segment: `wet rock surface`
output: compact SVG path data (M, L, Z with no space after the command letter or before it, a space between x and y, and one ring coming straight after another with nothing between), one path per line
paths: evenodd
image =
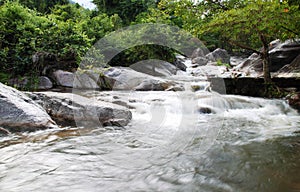
M55 122L51 118L42 107L37 104L31 99L23 93L13 88L7 86L0 83L0 127L1 127L10 132L16 132L33 131L41 129L53 128L57 127Z
M36 92L32 93L27 93L31 98L42 106L52 118L56 120L58 124L65 125L95 127L111 125L120 126L124 126L128 124L132 117L131 113L128 108L118 105L93 99L70 93L44 92Z

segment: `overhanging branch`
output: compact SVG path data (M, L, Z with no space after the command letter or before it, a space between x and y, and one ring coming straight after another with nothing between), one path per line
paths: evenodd
M249 50L254 52L255 53L260 54L262 53L246 45L240 43L232 40L228 40L229 43L235 46L237 46L241 48Z

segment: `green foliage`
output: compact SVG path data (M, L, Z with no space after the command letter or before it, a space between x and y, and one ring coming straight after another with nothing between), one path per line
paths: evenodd
M23 7L19 3L9 2L4 5L0 7L0 20L1 26L0 35L1 41L0 48L0 56L1 54L0 62L2 63L0 67L2 71L12 71L17 74L25 71L29 70L31 61L31 56L38 48L42 46L43 37L44 33L43 28L47 27L50 23L47 18L38 16L36 12Z
M83 20L88 20L91 13L90 11L85 9L77 4L68 4L64 5L57 5L51 10L51 14L50 17L54 18L57 20L66 22L66 21L70 20L73 22L79 22Z
M264 80L267 83L271 82L271 77L269 69L269 56L268 52L269 48L269 43L271 40L278 39L284 40L285 39L297 37L299 29L299 22L294 22L300 20L300 14L297 6L289 6L287 2L280 3L280 2L273 0L268 1L260 0L247 1L246 6L238 9L232 9L221 12L215 16L209 23L201 29L207 33L219 33L220 37L224 40L239 47L259 53L263 61ZM258 48L263 47L263 50Z
M119 29L125 25L147 23L162 23L170 25L175 25L189 32L203 41L208 48L224 47L228 48L230 43L258 52L262 45L266 48L266 42L279 38L279 39L298 38L300 33L300 22L299 1L295 0L284 1L280 3L276 0L265 1L261 0L203 0L195 3L191 0L159 0L93 0L99 10L88 10L81 7L77 4L69 4L67 0L55 0L51 1L41 0L0 0L0 71L10 76L0 75L0 79L5 80L12 75L15 76L33 73L32 55L37 52L48 52L56 55L59 61L70 61L79 63L84 56L86 65L103 66L106 62L105 53L114 50L123 50L108 64L115 65L129 65L138 61L148 59L159 59L174 62L175 50L160 44L154 40L165 42L188 42L184 44L179 44L173 46L187 49L193 49L192 38L170 34L165 37L157 37L154 32L148 29L138 29L133 36L125 33L120 33L112 39L107 39L107 46L100 51L96 48L91 49L86 56L86 51L95 43L109 33ZM148 39L152 39L154 43L142 43ZM131 43L135 45L129 48L125 46Z
M165 61L167 61L170 63L174 63L176 58L175 57L175 51L167 47L166 47L159 45L139 45L141 46L136 46L123 51L114 57L108 64L111 66L129 66L136 63L140 61L152 59L157 59Z
M10 79L10 74L6 73L0 72L0 81L1 83L5 83L9 81L8 80Z
M210 7L202 1L197 4L190 0L174 1L176 0L162 0L158 3L156 8L149 8L148 12L144 12L138 15L136 21L138 23L163 23L171 25L175 25L189 32L203 41L206 45L206 46L212 50L217 47L221 47L219 41L217 34L212 33L208 34L200 35L199 30L208 20L207 11Z
M273 83L266 83L265 86L265 91L264 96L268 98L283 98L287 96L288 94L288 92L283 90L284 89L281 89L276 85Z
M82 31L84 31L88 38L93 40L92 44L93 43L100 39L108 33L113 31L116 30L121 27L122 23L122 22L121 18L117 15L113 15L109 17L108 15L104 13L105 14L100 14L87 20L83 20L80 25L81 25Z
M120 24L120 19L115 15L109 17L105 14L103 14L92 17L92 12L76 5L71 4L65 5L56 5L50 14L46 15L42 15L35 11L27 8L16 2L7 2L0 7L0 66L0 70L7 73L11 73L16 76L28 73L32 74L32 55L36 52L40 51L47 52L57 55L58 59L62 61L80 62L81 58L94 42L102 37L107 33L117 28Z
M218 33L223 38L228 41L234 42L238 45L244 45L248 47L253 49L257 49L263 46L261 39L261 35L269 42L275 39L283 39L292 38L296 35L288 30L299 31L299 27L298 29L295 21L299 20L300 16L299 12L296 6L290 6L286 3L280 3L274 0L268 1L257 0L255 1L249 1L245 7L237 9L230 9L230 10L221 12L213 18L213 20L209 22L209 24L202 27L202 32L207 33L212 33L210 32ZM285 8L288 8L289 12L284 12ZM289 30L284 29L288 28Z
M231 68L230 64L226 63L223 63L221 59L218 59L216 64L218 65L216 66L224 66L228 68Z
M35 10L42 13L49 13L50 11L54 6L59 4L60 5L67 4L70 2L67 0L33 0L14 0L14 2L18 2L22 5L27 7L33 10ZM1 0L0 3L1 5Z
M108 15L112 15L116 14L120 16L124 22L125 24L129 24L136 19L134 18L139 14L148 10L148 8L156 6L155 5L156 0L93 0L93 3L97 5L97 7L100 12L107 13Z

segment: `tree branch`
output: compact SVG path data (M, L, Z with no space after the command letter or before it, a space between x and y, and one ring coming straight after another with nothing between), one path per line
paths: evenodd
M300 34L286 27L281 25L282 28L296 35L298 35Z
M240 43L232 40L228 40L229 43L233 45L237 46L241 48L249 50L255 52L253 53L261 54L261 52L254 49L246 45Z
M229 10L229 8L225 6L218 1L216 2L213 0L207 0L208 2L214 4L218 6L223 10L225 11Z

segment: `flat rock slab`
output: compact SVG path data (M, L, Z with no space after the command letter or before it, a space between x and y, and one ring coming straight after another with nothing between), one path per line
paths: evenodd
M4 128L11 132L15 132L34 131L40 129L52 128L57 127L57 125L40 105L37 104L31 99L23 93L11 87L4 85L0 82L0 127Z
M64 125L91 127L98 127L111 125L118 126L123 126L127 125L130 121L132 117L131 111L125 107L118 105L106 102L96 100L96 98L89 98L74 94L70 93L44 92L36 92L34 93L28 93L30 97L42 106L55 121L59 124Z

